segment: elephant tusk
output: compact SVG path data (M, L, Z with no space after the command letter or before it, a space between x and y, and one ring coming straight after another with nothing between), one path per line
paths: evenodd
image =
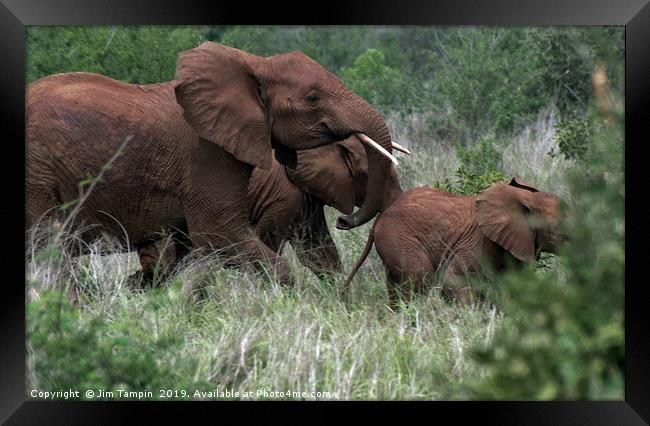
M396 158L390 153L380 145L366 135L362 133L355 133L354 135L363 143L368 145L379 151L383 155L390 159L396 166L399 164Z
M392 146L394 149L409 155L413 154L412 153L409 149L401 145L394 141L391 141Z

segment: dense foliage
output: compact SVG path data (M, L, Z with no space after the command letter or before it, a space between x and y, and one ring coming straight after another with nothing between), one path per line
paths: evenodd
M499 143L489 138L485 138L480 140L476 143L466 148L459 144L456 148L456 152L459 158L460 166L455 172L453 178L447 178L436 186L449 192L465 195L474 195L486 189L496 182L507 180L507 176L498 169L501 154Z
M29 304L27 313L30 348L35 359L34 369L39 373L34 385L44 390L81 389L102 390L108 392L140 392L146 390L167 389L172 382L177 390L191 385L208 387L207 383L187 375L195 370L196 359L176 355L181 351L184 337L168 331L154 337L151 341L143 337L148 332L143 329L134 329L128 317L108 324L101 316L85 317L70 303L62 292L54 290L43 294L42 298ZM79 396L83 399L105 399L98 394L90 398L82 392ZM153 303L145 308L155 311L156 307ZM160 397L158 393L153 392L154 398Z
M83 71L100 73L124 81L144 84L161 82L174 78L178 52L194 47L199 44L203 37L202 30L192 27L176 27L158 26L136 27L74 27L46 26L48 27L30 27L27 33L27 78L28 82L47 75L62 72Z

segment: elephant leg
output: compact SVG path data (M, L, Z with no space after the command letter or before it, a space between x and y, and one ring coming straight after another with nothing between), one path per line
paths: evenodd
M409 302L414 294L419 294L422 292L423 286L427 272L423 270L409 272L397 271L387 268L386 269L386 276L388 287L389 300L391 309L395 310L399 308L400 301Z
M239 265L251 264L265 271L269 269L281 283L292 283L290 267L287 261L261 241L249 224L248 185L252 167L239 161L216 145L201 139L192 161L189 180L182 198L189 235L194 247L198 249L219 250L229 257L230 262Z
M39 165L37 161L33 161L27 169L25 201L26 223L26 227L29 228L42 221L47 223L47 220L60 218L56 206L61 204L60 197L55 187L55 178L49 173L45 173L46 168Z
M277 277L278 281L282 283L293 284L291 270L287 261L261 241L252 231L235 233L232 229L222 233L206 232L200 232L204 228L201 219L208 219L200 216L196 216L188 220L191 241L198 251L218 251L223 254L228 265L237 266L251 265L264 271L270 268L270 272ZM211 221L207 222L212 224L211 229L223 228L223 224Z
M301 249L297 250L297 254L302 264L309 268L321 281L332 277L333 273L343 273L342 266L336 246L332 243L331 245L318 245L317 247L309 248L302 247Z
M403 289L403 283L401 277L399 273L386 268L385 270L389 300L389 305L392 310L396 311L399 307L399 303L401 299L405 296Z
M238 244L238 251L237 258L242 260L237 262L244 265L251 264L259 269L263 272L269 274L282 284L291 285L295 284L289 263L276 252L267 246L253 234L253 239Z
M141 242L135 246L138 254L141 266L141 273L144 279L148 281L153 281L162 274L168 273L175 267L189 254L192 249L192 244L187 233L187 226L184 224L179 227L174 227L169 234L160 236L159 238L151 238Z
M198 212L192 210L188 215L188 225L189 235L193 245L197 251L218 251L224 256L227 265L236 266L251 265L265 272L269 272L276 277L280 283L293 284L291 269L288 262L260 240L251 228L247 226L247 222L234 221L232 216L229 220L219 215L202 214L205 209Z
M465 275L451 272L448 272L444 278L442 293L444 298L449 301L453 301L462 305L472 305L483 299L479 290L469 285Z
M375 246L380 257L385 267L387 280L391 302L394 306L401 299L408 301L413 293L421 293L424 287L425 278L432 272L431 262L427 253L416 245L401 246L392 242L381 235L379 237L375 232Z
M175 263L177 264L181 263L186 256L193 250L192 240L190 239L186 223L181 228L177 228L173 233L173 238L176 256Z
M170 271L175 266L177 258L176 247L173 241L167 238L161 238L157 240L150 240L137 245L137 251L141 266L141 272L143 279L147 282L154 282L162 275Z

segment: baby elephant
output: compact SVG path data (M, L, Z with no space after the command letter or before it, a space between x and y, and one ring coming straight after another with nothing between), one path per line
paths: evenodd
M514 177L509 184L499 182L476 196L455 195L441 190L427 187L415 188L404 193L376 219L363 252L346 281L346 287L369 253L374 241L378 253L384 264L391 305L396 308L399 297L409 297L410 288L420 292L426 276L441 272L443 279L443 295L465 303L474 301L474 292L468 287L462 289L462 279L466 273L479 273L483 264L496 271L502 270L510 262L534 262L541 252L553 252L565 238L556 230L559 220L559 199L554 195L540 191Z

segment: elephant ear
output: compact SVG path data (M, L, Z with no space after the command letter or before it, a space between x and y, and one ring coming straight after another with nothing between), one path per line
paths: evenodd
M532 192L539 192L539 190L535 188L531 185L525 182L521 179L517 177L513 177L508 185L528 190Z
M353 176L350 171L350 160L345 157L346 150L341 146L341 141L336 143L307 150L297 151L298 163L296 169L285 168L287 175L292 182L303 191L312 194L328 205L346 214L352 214L355 204L355 192Z
M356 137L352 136L335 144L341 151L351 176L358 176L361 174L367 175L368 167L365 149L359 140Z
M266 112L261 96L260 73L265 59L248 53L212 42L206 42L193 49L181 53L177 64L175 93L177 101L183 109L185 119L199 136L220 146L239 160L264 169L271 168L271 131Z
M487 237L504 248L519 260L530 262L535 261L535 235L528 222L527 217L531 209L531 191L514 186L499 182L477 196L475 202L477 223L481 232Z

